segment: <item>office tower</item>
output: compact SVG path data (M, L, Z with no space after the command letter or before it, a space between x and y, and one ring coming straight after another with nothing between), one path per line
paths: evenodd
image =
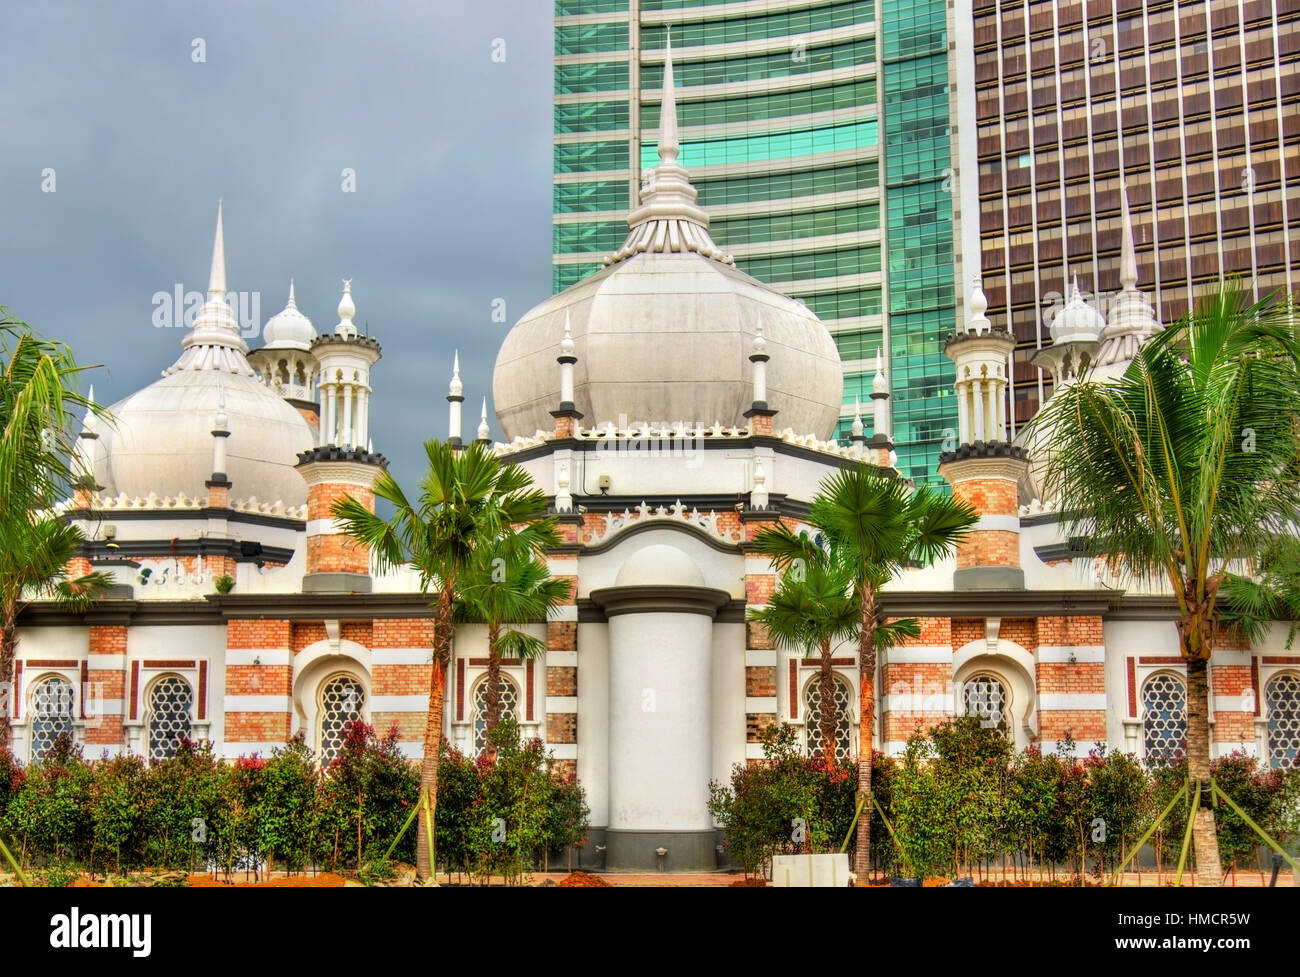
M973 67L979 130L957 135L964 170L978 168L979 244L989 319L1016 334L1014 425L1030 419L1052 386L1029 360L1047 340L1047 325L1072 277L1105 316L1120 290L1121 184L1126 184L1134 222L1139 283L1166 326L1185 314L1196 298L1215 288L1221 275L1238 276L1259 295L1296 289L1300 216L1300 6L1240 0L1061 2L1047 0L973 0Z
M954 323L953 220L951 197L948 10L942 0L864 0L712 3L700 0L556 0L553 289L562 290L592 273L627 236L626 214L655 160L665 45L671 28L682 157L711 221L712 236L746 272L805 302L832 331L845 367L844 403L838 434L847 439L856 401L869 405L878 349L891 384L893 436L902 473L941 484L935 469L944 433L956 428L955 400L942 342Z

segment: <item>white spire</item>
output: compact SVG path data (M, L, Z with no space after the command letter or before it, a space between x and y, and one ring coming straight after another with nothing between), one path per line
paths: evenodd
M215 420L214 430L228 432L229 421L226 409L225 392L224 386L219 388L218 405Z
M680 148L678 138L678 123L675 100L673 67L671 45L671 27L667 32L661 104L660 127L658 154L662 163L671 165L676 164Z
M873 381L873 393L882 394L888 394L888 385L882 369L882 357L881 350L878 346L875 362L875 373Z
M336 334L345 338L354 338L358 332L353 321L356 309L351 293L351 279L343 280L343 293L337 309L340 320L335 329Z
M291 276L289 294L286 309L297 309L296 305L294 287L294 280Z
M486 441L490 439L490 430L487 419L486 400L485 396L482 401L481 416L480 423L477 430L477 436L479 440Z
M210 273L210 277L207 295L208 299L219 298L223 297L227 290L222 207L222 202L219 198L219 203Z
M864 424L861 415L860 401L855 398L855 407L854 416L851 427L851 437L856 440L864 437Z
M560 345L562 355L567 356L573 356L576 350L576 346L572 338L571 331L570 312L566 308L563 338Z
M453 373L449 386L449 396L456 397L462 396L463 392L463 384L460 377L458 350L454 352Z
M248 347L242 338L239 324L231 307L226 300L227 287L222 204L219 203L207 298L194 323L183 339L183 350L178 360L163 372L164 377L183 370L199 371L210 370L253 376L254 372L246 358Z
M728 265L734 265L734 259L719 248L709 235L709 217L697 204L698 193L678 159L680 150L670 40L665 55L658 152L659 164L649 173L639 195L639 205L628 217L629 233L622 247L604 260L605 265L617 263L642 253L696 253Z
M766 352L766 348L767 342L763 334L763 320L760 312L756 327L755 333L751 345L753 354L762 354Z
M1134 235L1128 199L1126 181L1121 181L1121 211L1122 215L1120 280L1122 288L1127 291L1135 290L1137 282L1137 271Z

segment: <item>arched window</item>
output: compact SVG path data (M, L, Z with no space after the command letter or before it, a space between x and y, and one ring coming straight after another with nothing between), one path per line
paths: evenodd
M1187 735L1186 688L1182 679L1177 675L1162 672L1154 675L1142 686L1144 752L1147 763L1165 763L1179 761L1185 754L1185 743Z
M488 681L486 677L476 684L472 698L473 706L473 747L475 754L481 754L488 748L486 707ZM500 675L500 718L518 721L519 690L513 681L505 675Z
M318 749L317 754L321 765L326 768L342 752L345 735L345 728L349 722L362 720L365 692L360 682L350 674L335 674L322 683L318 708Z
M30 758L33 763L39 763L43 761L59 736L65 733L71 737L74 733L74 688L70 681L58 676L52 676L38 682L33 689L31 700L31 737Z
M835 675L833 691L836 721L835 732L835 759L848 760L853 754L852 736L853 730L852 689L844 679ZM820 676L814 676L808 683L804 692L806 725L806 751L809 756L819 756L822 752L820 728L821 686Z
M1267 722L1267 754L1270 767L1287 770L1296 769L1300 755L1300 676L1290 673L1284 673L1276 676L1267 683L1265 690L1265 703Z
M164 760L174 756L182 741L191 736L191 717L194 698L190 684L180 676L168 675L154 682L149 691L146 701L148 740L147 755L150 760Z
M1005 736L1010 730L1010 694L1007 685L998 677L989 673L977 673L964 683L962 688L963 710L964 715L980 717L982 726L998 729Z

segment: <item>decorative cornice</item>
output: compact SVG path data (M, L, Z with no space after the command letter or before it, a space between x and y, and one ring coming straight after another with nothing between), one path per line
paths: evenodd
M386 469L389 462L384 455L357 448L347 448L331 445L322 445L299 453L296 467L318 462L349 462L362 465L373 466Z
M591 603L602 612L605 618L624 614L643 613L680 613L701 614L715 619L721 608L731 602L732 596L724 590L699 586L653 585L604 587L590 592Z

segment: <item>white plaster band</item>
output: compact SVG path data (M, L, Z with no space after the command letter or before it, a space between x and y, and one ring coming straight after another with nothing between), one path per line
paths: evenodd
M548 650L546 654L546 665L549 667L576 667L578 664L578 653L575 651L560 651Z
M379 712L427 713L428 709L429 699L428 695L372 695L369 705L369 709L372 714Z
M553 755L555 759L566 760L577 760L577 743L548 743L546 747L547 751Z
M371 665L428 666L433 649L427 647L402 649L371 649Z
M578 700L576 696L547 696L545 702L545 712L557 714L569 714L578 712Z
M982 530L1019 532L1020 528L1019 515L984 514L979 516L977 523L972 529L976 531Z
M547 616L547 621L564 622L576 622L578 619L578 609L576 604L567 604L549 608ZM573 588L571 588L571 597L573 593Z
M754 667L773 666L777 665L777 653L775 649L747 649L745 652L745 665Z
M761 697L745 697L745 712L748 714L771 714L776 713L778 709L776 696L765 696Z
M123 654L96 654L92 653L87 655L86 660L91 671L100 670L108 670L121 671L125 669L127 664L127 656Z

